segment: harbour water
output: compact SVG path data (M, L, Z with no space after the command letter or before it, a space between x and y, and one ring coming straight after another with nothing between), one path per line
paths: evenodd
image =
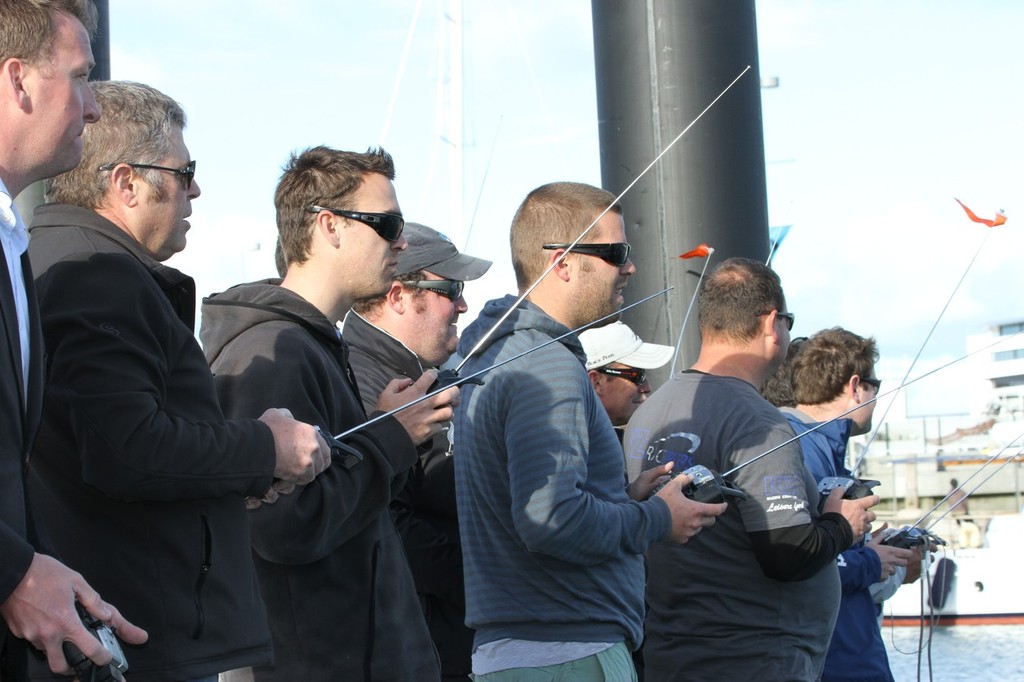
M913 682L917 680L948 682L995 680L1002 682L1024 681L1024 625L999 626L998 625L936 627L931 629L930 668L929 672L928 630L915 627L884 627L883 634L895 682ZM923 634L923 645L918 644ZM919 672L919 649L920 653L920 677Z

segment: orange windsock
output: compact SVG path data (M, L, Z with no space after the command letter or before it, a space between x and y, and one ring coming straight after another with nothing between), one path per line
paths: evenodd
M997 213L994 219L989 219L981 218L975 214L972 210L965 205L960 200L955 198L955 200L963 209L971 221L983 224L991 228L1006 223L1007 219L1005 213L1001 210Z
M714 249L703 243L697 247L689 251L679 255L678 258L685 259L706 257L713 253Z

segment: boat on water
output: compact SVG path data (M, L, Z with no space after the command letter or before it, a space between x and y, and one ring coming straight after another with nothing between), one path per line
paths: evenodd
M995 515L989 520L981 547L940 547L929 561L928 578L909 585L903 585L883 607L884 624L915 626L925 623L946 625L1024 624L1024 592L1019 583L1019 569L1024 563L1024 513ZM955 520L951 519L938 534L954 545L960 529Z

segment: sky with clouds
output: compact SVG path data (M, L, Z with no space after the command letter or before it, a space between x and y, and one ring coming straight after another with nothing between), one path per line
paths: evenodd
M186 135L203 195L195 202L188 249L169 263L195 276L202 295L273 273L273 189L290 152L319 144L358 150L382 144L396 158L398 197L407 218L442 229L461 249L496 261L488 276L467 288L471 319L485 300L514 289L507 245L508 224L523 195L554 179L600 183L590 1L575 0L464 0L461 6L440 0L288 1L178 0L174 3L110 0L112 78L148 82L183 103L190 120ZM964 336L998 323L1024 319L1017 282L1023 245L1017 223L1024 151L1019 119L1024 87L1019 30L1024 24L1024 3L1008 0L858 0L764 0L757 5L761 76L778 76L780 87L762 91L770 222L794 225L774 260L802 335L837 324L878 339L884 359L880 372L898 380L939 319L914 375L965 353ZM906 408L911 414L954 413L966 410L958 387L961 365L911 387ZM992 231L968 221L952 198L957 196L983 216L1005 208L1009 224ZM445 37L462 26L462 70L446 68ZM463 92L462 124L441 95L459 87Z

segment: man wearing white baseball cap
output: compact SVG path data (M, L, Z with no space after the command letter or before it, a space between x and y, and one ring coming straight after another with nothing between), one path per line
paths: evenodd
M662 367L671 360L674 351L673 347L645 342L623 322L616 322L605 326L588 329L578 336L587 356L586 366L592 384L621 440L622 429L635 411L646 399L652 389L645 370Z

